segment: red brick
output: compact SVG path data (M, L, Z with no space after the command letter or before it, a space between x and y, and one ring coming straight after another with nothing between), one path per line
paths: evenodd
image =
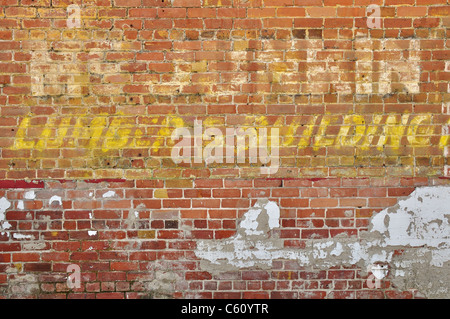
M242 274L242 279L245 280L266 280L270 278L270 274L266 271L258 271L254 270L256 271L243 271Z
M243 294L243 299L269 299L270 296L268 292L260 291L245 291Z
M436 7L429 7L428 10L428 15L431 16L449 16L450 14L450 6L440 6Z
M138 264L133 262L111 262L110 265L111 270L114 271L125 271L138 270Z
M328 278L331 279L353 279L355 275L355 274L354 270L329 270L328 273Z
M0 286L11 292L9 281L37 271L41 288L37 298L148 298L148 284L159 271L169 270L180 275L171 298L419 298L415 291L395 291L387 280L380 291L371 291L355 269L304 269L293 261L274 260L269 271L252 268L210 274L201 269L195 250L199 240L221 240L241 234L238 228L245 213L260 199L270 199L280 206L280 226L267 234L282 240L286 249L305 249L312 240L346 236L358 239L359 232L368 230L371 217L412 193L416 187L446 185L443 150L439 145L443 126L448 120L444 97L448 90L448 7L448 0L380 0L383 29L368 29L365 11L371 0L281 0L223 1L97 0L83 10L82 28L67 29L66 1L55 0L51 9L49 0L0 0L2 51L0 55L0 136L0 195L12 204L5 212L5 220L12 226L0 235ZM174 144L170 136L176 126L192 128L195 118L220 129L255 126L280 129L279 168L275 174L262 175L259 163L226 163L214 165L174 163L170 155ZM421 73L418 81L407 79L419 91L409 92L404 78L415 75L390 73L388 92L379 93L379 72L386 62L399 70L410 57L416 58L412 38L420 39L419 62ZM80 264L83 275L82 287L71 292L65 283L68 264ZM39 246L28 241L10 242L13 231L40 240ZM403 133L389 133L387 120L402 123ZM360 80L367 81L368 94L355 94ZM35 80L46 80L43 95L36 94ZM61 196L62 206L48 203L53 195ZM35 190L37 199L24 199L24 192ZM11 262L23 270L16 274L9 272ZM426 132L429 114L434 118L430 132ZM118 195L113 198L102 198L109 189ZM358 27L357 40L351 28ZM417 114L426 120L417 124ZM379 135L387 135L384 145ZM342 145L352 140L356 145ZM105 120L99 128L95 122Z
M45 187L44 182L40 181L33 181L29 182L17 180L0 180L0 188L4 189L19 188L43 188Z
M416 188L410 188L406 187L404 188L388 188L387 190L388 192L388 196L397 197L405 196L409 196L415 189Z
M280 203L281 205L281 207L308 207L309 205L309 200L307 199L294 199L288 198L290 199L281 199Z
M158 16L160 18L182 18L186 17L187 9L185 8L158 8L158 12L157 10Z
M51 271L52 266L51 263L26 263L24 266L24 271L29 272L46 272Z
M27 262L40 261L40 255L37 253L16 253L12 254L12 261L15 262Z
M212 277L210 273L206 272L186 272L185 277L186 280L208 280L212 279Z
M188 8L187 11L187 16L191 18L212 18L216 17L216 9L214 8Z
M128 13L129 15L129 17L133 17L150 18L155 18L157 15L157 9L151 8L140 8L138 9L129 9Z
M277 11L277 16L282 17L286 16L289 17L304 17L306 13L305 9L303 8L278 8Z

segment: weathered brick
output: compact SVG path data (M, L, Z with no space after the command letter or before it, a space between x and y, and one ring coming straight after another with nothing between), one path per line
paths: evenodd
M415 291L399 291L386 279L381 290L371 290L357 265L332 265L327 270L310 265L305 268L296 261L269 259L267 269L248 267L212 272L197 253L198 248L213 243L239 242L247 211L256 204L270 199L280 207L279 226L256 237L247 247L257 255L266 240L300 252L321 241L359 240L359 235L370 230L371 218L423 186L448 186L448 85L450 67L446 28L450 25L447 0L297 0L207 1L193 0L97 0L81 8L81 24L72 28L65 0L0 0L0 85L0 198L4 212L0 214L0 285L5 298L21 297L58 298L139 298L143 297L200 298L421 298ZM277 172L263 175L261 167L276 163L248 160L253 145L261 156L257 140L245 145L245 161L236 161L238 149L235 145L230 162L208 163L204 160L176 163L171 155L178 141L171 138L177 127L193 135L195 120L202 120L203 126L225 134L227 129L255 129L258 137L264 127L269 135L279 129ZM82 288L71 291L66 285L67 267L74 263L82 270ZM370 27L369 4L381 5L381 27ZM25 280L37 292L28 294L20 280ZM201 156L211 140L204 140L200 150ZM401 256L404 246L394 252Z

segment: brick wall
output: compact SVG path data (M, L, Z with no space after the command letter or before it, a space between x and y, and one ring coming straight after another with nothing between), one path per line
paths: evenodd
M449 60L450 6L447 0L34 0L0 0L0 297L8 298L407 298L429 297L431 293L418 284L405 285L394 279L396 264L389 263L390 273L374 285L366 266L386 259L349 262L321 258L314 245L341 245L364 241L374 217L422 187L446 188L449 184L450 64ZM245 161L238 161L239 145L213 163L207 160L209 141L202 130L198 147L201 159L196 161L193 155L177 162L174 153L181 140L173 134L178 128L193 131L200 120L204 129L215 129L214 142L229 129L255 130L259 145L264 128L268 133L268 149L279 152L268 163L258 149L256 160L250 156L252 144L244 144ZM263 243L284 252L302 253L313 247L309 262L300 262L281 252L270 257L241 256L237 247L220 255L224 261L228 253L235 258L219 268L206 254L215 245L227 245L232 241L249 244L250 250ZM245 237L245 219L268 201L277 204L277 227L264 226L259 214L255 221L257 237ZM80 286L70 287L68 266L80 266ZM402 255L407 245L393 248L393 257ZM196 148L192 143L177 155ZM270 219L272 210L260 208ZM241 260L251 266L239 267ZM273 252L266 246L261 252Z

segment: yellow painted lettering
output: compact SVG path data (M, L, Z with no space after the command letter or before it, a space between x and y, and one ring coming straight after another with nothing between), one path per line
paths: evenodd
M27 136L27 131L30 126L30 117L25 117L21 122L15 137L14 144L12 148L15 150L24 149L30 149L34 148L35 144L35 141L30 140L29 142L25 140Z

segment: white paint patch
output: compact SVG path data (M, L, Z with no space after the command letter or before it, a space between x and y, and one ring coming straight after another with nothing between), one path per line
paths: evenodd
M20 200L17 205L17 208L21 210L25 209L24 208L24 202L21 200Z
M29 191L25 193L24 196L25 199L34 200L36 197L36 195L34 191Z
M378 279L382 279L386 277L387 274L389 269L388 265L372 265L371 267L371 271L374 276Z
M280 209L275 202L269 202L265 205L258 202L244 215L244 219L240 222L240 228L244 230L247 235L259 235L263 234L264 230L258 229L259 223L259 219L266 217L268 225L270 229L279 228ZM263 209L265 209L267 216L260 216Z
M432 256L431 265L438 267L443 267L445 262L449 260L450 252L450 248L445 248L447 249L443 249L432 251Z
M328 241L330 242L319 242L314 244L313 247L314 247L313 252L313 258L316 259L323 259L327 258L328 255L325 249L333 246L333 241Z
M41 250L46 248L46 243L44 242L31 242L27 243L22 243L23 249L28 250Z
M450 213L449 209L450 187L423 187L417 189L406 199L398 202L398 208L391 212L390 209L386 209L374 216L371 222L371 232L375 231L386 235L383 246L410 246L421 247L419 246L437 247L441 245L447 245L450 241L450 226L449 221Z
M5 230L5 229L9 229L12 226L8 223L10 222L5 221L6 216L5 211L11 207L11 203L4 197L3 196L0 200L0 221L4 221L5 222L0 224L1 225L0 229ZM5 232L1 232L1 235L5 234ZM9 238L9 234L7 231L7 235Z
M95 236L97 233L97 231L88 231L88 235L91 236Z
M103 194L103 198L110 198L115 196L117 194L113 191L109 191Z
M2 229L6 229L4 230L11 228L12 225L8 222L6 221L2 223Z
M62 205L62 200L60 196L57 196L55 195L51 197L49 201L50 206L53 202L58 202L61 207Z
M342 254L343 252L343 248L341 244L341 243L338 242L336 245L336 247L332 250L330 254L336 256L338 256Z
M13 236L13 238L18 239L31 239L32 237L32 235L25 235L17 233L14 233Z
M293 259L302 259L300 252L282 249L278 242L268 240L268 231L279 227L280 210L278 206L275 202L267 201L258 201L249 211L245 213L239 225L237 235L221 241L211 240L198 241L197 246L196 255L201 258L208 260L213 264L220 265L221 261L226 261L227 264L240 268L251 267L258 265L270 266L273 260L278 258Z
M373 270L374 276L382 278L386 272L385 265L391 263L394 267L393 274L400 276L410 273L410 265L419 262L427 263L424 267L425 272L430 266L441 267L450 260L450 187L423 187L417 189L407 198L398 202L395 206L384 210L375 215L370 222L369 231L364 238L346 237L337 237L330 239L311 239L307 241L305 249L292 249L284 248L283 240L269 236L268 231L279 227L280 210L275 202L261 200L245 213L235 235L229 238L221 240L201 240L197 242L196 255L209 263L208 266L215 266L225 269L230 266L239 268L252 267L271 267L273 260L280 259L295 260L302 266L329 267L343 265L365 265L364 269L372 265L377 265ZM400 265L394 256L394 252L400 247L410 253L412 257L404 257ZM428 256L427 259L416 257L419 255Z
M10 208L11 207L11 203L4 197L3 196L0 200L0 221L5 220L5 214L6 210Z

